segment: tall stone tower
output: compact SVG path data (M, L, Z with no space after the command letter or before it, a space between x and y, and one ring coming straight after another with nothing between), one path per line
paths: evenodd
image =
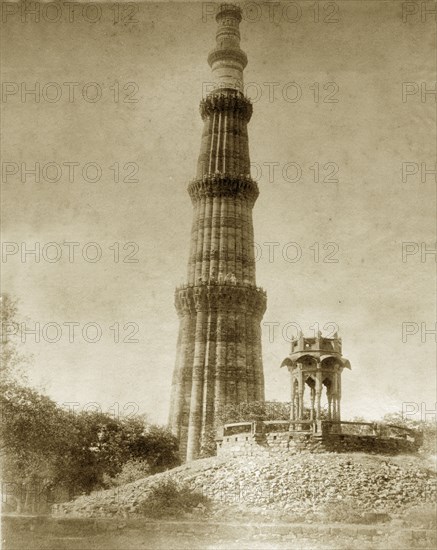
M180 321L176 361L172 383L170 427L180 442L181 455L189 460L200 457L217 423L217 413L223 406L264 399L264 382L261 346L261 320L266 307L266 293L256 286L252 210L258 195L257 183L251 179L247 128L252 112L252 105L243 94L243 70L247 63L247 57L240 47L239 25L241 21L241 9L231 4L221 4L217 14L216 47L209 53L208 62L211 67L215 87L200 104L200 111L204 124L196 177L187 187L194 209L188 268L187 283L175 290L175 305Z

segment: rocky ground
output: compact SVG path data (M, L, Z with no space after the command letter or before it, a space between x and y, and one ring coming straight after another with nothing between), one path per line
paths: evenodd
M215 457L201 460L113 489L97 492L58 506L54 513L61 516L96 517L134 517L138 515L152 488L170 477L181 485L185 484L209 497L215 505L207 513L201 506L197 514L208 513L211 518L242 515L248 512L262 517L298 521L344 521L360 523L366 514L388 514L392 517L400 517L404 511L416 506L431 505L436 501L436 480L435 467L428 461L417 456L404 456L390 457L354 453L341 455L332 453L318 454L303 453L292 455L286 453L264 456L231 458Z

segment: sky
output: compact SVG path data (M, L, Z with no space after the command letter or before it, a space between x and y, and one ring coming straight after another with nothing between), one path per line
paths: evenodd
M28 332L19 346L32 357L29 380L61 404L72 403L76 410L91 407L122 413L145 412L153 422L167 421L178 326L173 293L186 276L192 208L186 188L195 173L202 129L198 106L212 78L206 59L215 42L214 3L162 3L75 5L73 12L40 3L40 14L23 16L11 3L2 23L2 290L19 299L19 318ZM352 1L318 2L318 13L311 2L242 3L241 45L250 60L245 71L246 92L255 106L249 129L252 175L261 189L254 211L257 283L267 291L268 305L263 321L263 355L267 400L289 400L289 374L279 366L288 353L297 325L310 336L318 326L327 335L337 326L353 370L343 372L342 418L361 416L372 419L397 410L434 410L436 402L436 355L435 328L435 259L436 223L436 182L434 173L436 161L436 101L431 91L436 81L436 30L431 16L421 13L420 3L385 2ZM25 253L36 247L40 257ZM38 176L25 173L36 166Z

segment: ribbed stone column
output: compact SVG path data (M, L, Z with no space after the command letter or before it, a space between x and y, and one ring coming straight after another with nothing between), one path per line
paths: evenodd
M235 168L235 120L233 111L231 109L228 116L229 120L228 133L229 138L228 141L228 146L226 150L227 163L226 164L228 173L236 173Z
M245 347L246 365L247 387L247 402L256 401L256 393L255 389L256 385L256 378L255 371L253 367L254 363L253 358L253 333L252 326L253 322L252 315L253 314L245 312L245 317L246 321L245 326Z
M201 422L201 417L203 397L203 390L204 370L206 343L206 313L200 310L197 315L196 326L194 359L192 379L192 387L188 430L187 453L187 460L191 460L198 456L200 444Z
M225 401L227 405L231 405L237 403L236 387L237 383L236 369L237 365L236 356L236 349L235 334L236 330L235 325L235 313L231 310L228 314L227 319L228 329L226 339L227 348L226 359L226 399Z
M182 409L183 399L183 390L182 369L181 365L182 361L181 352L183 334L184 330L185 319L183 317L180 321L177 344L175 369L174 369L173 374L171 391L170 412L171 425L170 428L177 437L180 437L180 429Z
M247 374L246 355L245 335L246 333L246 316L244 311L237 314L236 323L236 345L237 367L237 403L248 402Z
M217 338L216 347L216 364L215 381L214 404L214 409L217 413L220 411L225 403L226 381L225 383L226 361L226 344L225 335L227 330L226 325L227 318L225 314L219 312L217 316L217 330L216 334Z
M213 203L211 219L211 223L210 266L209 279L216 282L218 276L219 270L219 261L220 239L220 197L214 196L213 199Z
M200 201L198 208L197 223L197 239L196 244L195 267L195 276L194 285L201 281L202 271L203 246L204 232L205 206L206 200L206 196L203 196Z
M241 200L241 238L242 244L242 278L243 282L248 283L253 283L250 277L249 262L249 245L250 243L248 225L248 217L249 215L247 205L245 200Z
M226 197L221 198L220 220L219 243L219 254L218 271L219 281L224 280L227 274L227 233L228 229L226 225L227 215L227 202Z
M248 61L240 46L239 24L242 16L239 8L226 4L221 6L217 15L217 44L208 57L217 88L201 101L200 112L204 123L195 179L187 187L193 206L193 218L187 278L187 284L176 289L175 302L180 321L175 369L173 378L170 417L170 428L179 439L181 456L189 460L195 459L211 446L211 435L218 424L221 410L224 406L264 399L264 383L261 344L261 322L266 306L266 296L263 290L256 287L253 242L252 210L258 195L257 183L251 179L247 126L252 114L252 105L243 94L243 70Z
M195 279L196 257L197 251L198 229L198 221L199 203L194 204L194 212L192 225L191 232L191 240L189 257L188 270L188 282L194 285Z
M216 341L217 319L217 315L211 313L208 318L207 337L207 342L205 354L205 364L203 384L203 402L202 406L201 435L201 443L206 441L209 435L209 431L214 423L214 409L215 387L216 361Z
M208 281L210 274L211 241L212 223L212 218L213 198L211 195L207 195L205 199L204 229L203 237L202 260L202 269L201 273L202 281Z
M229 198L228 201L228 213L227 222L228 226L227 245L228 256L227 267L227 274L231 274L236 278L236 217L235 213L236 207L236 202L237 198Z

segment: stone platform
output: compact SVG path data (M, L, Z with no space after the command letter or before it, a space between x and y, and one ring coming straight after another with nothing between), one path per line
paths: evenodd
M392 455L410 453L416 453L422 444L423 437L421 432L394 425L377 423L318 421L293 422L285 421L255 421L226 424L223 428L222 432L217 439L217 455L248 456L268 452L329 452L359 452L385 454Z

